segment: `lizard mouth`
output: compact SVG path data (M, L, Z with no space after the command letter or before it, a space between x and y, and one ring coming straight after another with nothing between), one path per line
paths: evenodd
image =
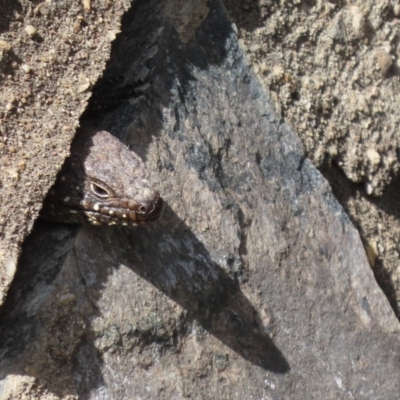
M163 208L163 200L159 195L154 199L133 204L132 201L124 200L121 201L118 207L97 203L93 204L90 210L84 211L84 213L89 223L95 225L112 225L135 226L144 226L159 219L162 214Z

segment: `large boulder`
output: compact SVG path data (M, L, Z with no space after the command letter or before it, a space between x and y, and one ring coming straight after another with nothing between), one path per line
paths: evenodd
M144 158L153 184L162 194L166 203L163 219L148 228L92 227L39 222L24 245L15 279L1 313L0 350L0 399L20 398L24 395L46 399L62 398L113 399L229 398L312 399L330 398L389 399L398 397L400 326L387 300L375 281L358 233L334 197L328 184L305 156L297 135L275 113L270 99L244 56L221 1L200 2L209 7L187 8L194 13L183 12L179 2L137 0L127 15L103 80L95 90L92 113L102 125Z

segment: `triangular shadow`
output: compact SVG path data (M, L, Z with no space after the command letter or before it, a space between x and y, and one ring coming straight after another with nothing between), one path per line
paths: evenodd
M100 242L105 254L114 254L119 263L129 268L187 310L187 320L194 319L218 339L248 361L267 370L278 373L285 373L289 371L289 365L280 351L273 343L267 332L269 327L263 324L257 311L241 290L239 284L227 270L214 261L204 245L171 208L166 205L162 223L157 223L148 229L102 228L108 233L104 235L99 230L95 233ZM98 278L95 283L89 277L98 267L92 263L82 262L79 267L85 280L89 293L100 294L102 283ZM122 241L123 245L115 246ZM109 235L108 240L103 239Z

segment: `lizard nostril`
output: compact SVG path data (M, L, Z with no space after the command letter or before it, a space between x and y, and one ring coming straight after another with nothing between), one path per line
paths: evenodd
M147 201L149 202L141 203L138 209L138 212L143 215L146 216L147 216L152 213L156 205L156 201Z
M139 203L137 203L135 208L131 207L134 209L137 216L141 216L139 218L140 221L150 221L158 219L161 215L163 208L163 200L158 194L152 198L147 200L143 200Z

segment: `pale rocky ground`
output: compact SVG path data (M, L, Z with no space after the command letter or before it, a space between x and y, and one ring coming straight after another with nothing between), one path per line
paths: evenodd
M0 205L0 305L14 275L21 244L30 230L41 207L42 201L69 151L70 142L79 123L79 117L85 109L92 86L102 74L109 56L111 45L119 30L122 16L131 3L127 0L45 1L41 2L2 0L0 6Z

